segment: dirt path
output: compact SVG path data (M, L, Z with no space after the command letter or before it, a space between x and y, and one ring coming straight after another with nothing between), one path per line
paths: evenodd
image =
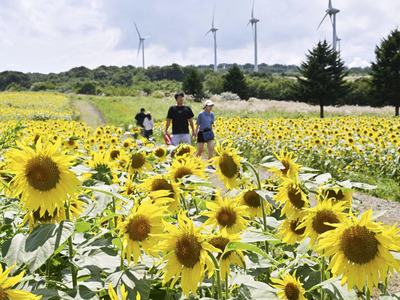
M77 110L80 112L79 119L80 122L84 122L85 123L89 126L95 129L99 126L103 126L107 124L104 117L101 112L97 109L91 101L85 100L73 100L72 102L72 106Z

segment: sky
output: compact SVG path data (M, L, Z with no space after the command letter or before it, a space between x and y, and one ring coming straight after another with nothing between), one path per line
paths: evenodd
M163 66L175 63L183 66L192 65L212 65L214 61L214 43L212 34L206 34L211 26L214 11L214 24L217 29L217 63L254 64L254 42L251 24L248 24L252 12L253 0L49 0L0 0L0 72L8 70L24 72L55 73L64 72L76 67L83 66L92 69L102 66L128 66L142 67L142 55L138 54L139 38L134 25L136 24L142 37L147 36L144 42L145 66ZM260 20L257 24L258 54L258 64L268 64L299 65L306 60L306 55L322 40L332 43L332 24L328 16L318 29L328 7L328 0L254 0L254 17ZM337 35L340 39L340 54L347 67L365 67L375 60L375 48L399 26L400 0L332 0L332 5L340 11L336 16Z

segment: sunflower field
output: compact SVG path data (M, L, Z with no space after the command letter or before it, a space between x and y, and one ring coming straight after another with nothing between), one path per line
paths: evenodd
M339 175L354 170L374 170L377 176L398 177L400 122L398 118L356 117L340 117L328 119L218 119L215 125L216 141L215 156L208 161L196 156L196 149L191 145L167 146L143 139L134 127L128 132L124 127L106 126L92 128L83 123L73 121L68 99L64 96L47 94L0 94L0 171L2 186L0 201L0 299L322 299L371 299L375 294L387 299L398 299L400 295L390 290L390 279L400 271L400 228L377 222L380 212L367 211L359 214L356 188L374 188L368 184L341 180ZM163 123L159 123L155 132L162 131ZM300 159L315 168L299 164Z

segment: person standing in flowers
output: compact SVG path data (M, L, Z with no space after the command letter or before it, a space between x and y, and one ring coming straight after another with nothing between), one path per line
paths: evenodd
M147 111L146 116L144 119L143 124L144 130L144 134L145 138L149 139L152 134L153 134L154 122L153 117L152 119L151 112L149 111Z
M184 100L184 92L177 92L174 97L175 97L177 104L170 107L168 111L165 132L167 136L169 127L172 121L172 132L171 143L176 146L183 143L191 145L191 139L189 129L189 123L192 130L192 133L195 138L194 124L193 119L194 115L191 108L183 104Z
M141 132L140 132L143 137L145 133L144 131L143 122L146 116L144 108L141 108L139 114L138 112L135 116L135 120L136 124L137 125L141 127Z
M207 143L208 151L208 159L211 159L213 157L214 145L214 134L209 134L212 133L212 126L214 123L214 113L211 111L214 105L214 104L211 100L207 100L204 104L203 111L199 113L196 122L196 128L195 132L197 136L198 150L197 156L201 156L204 148L204 144ZM209 166L213 168L215 167Z

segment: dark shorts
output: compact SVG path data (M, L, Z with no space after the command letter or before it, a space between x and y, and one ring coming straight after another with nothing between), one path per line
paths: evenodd
M197 139L197 143L206 143L206 142L203 135L203 131L199 131L198 134Z

